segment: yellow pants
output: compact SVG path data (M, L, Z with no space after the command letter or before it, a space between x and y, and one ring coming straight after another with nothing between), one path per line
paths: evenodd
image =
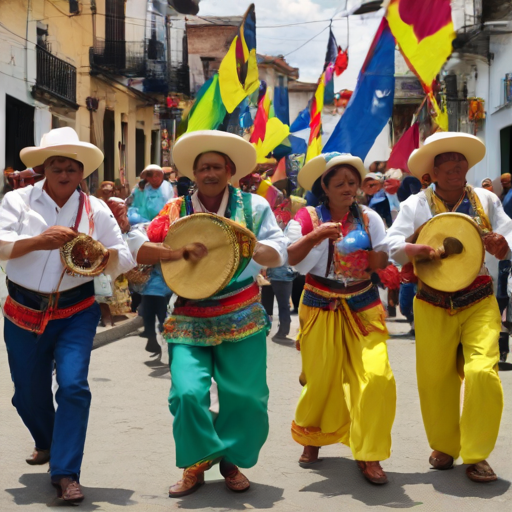
M485 460L494 448L498 433L503 406L503 392L497 370L499 358L498 340L501 324L498 306L495 297L491 296L466 309L450 315L447 310L432 305L424 301L415 299L414 310L416 337L417 376L422 415L430 447L450 455L455 458L462 457L464 463L470 464ZM463 377L465 380L464 399L462 415L460 411L460 390Z
M350 446L355 460L378 461L389 458L391 449L391 431L396 409L396 389L394 377L389 364L386 343L388 335L385 325L382 304L360 313L350 312L344 300L344 307L333 311L328 311L301 304L299 314L301 329L299 336L302 357L303 373L306 383L301 394L292 426L292 435L295 441L303 445L322 446L341 442ZM364 326L368 333L365 337L357 327L357 323Z

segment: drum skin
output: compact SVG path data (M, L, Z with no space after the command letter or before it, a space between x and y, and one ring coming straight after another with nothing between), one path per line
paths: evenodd
M227 286L234 276L240 274L241 267L245 268L251 259L255 243L255 237L250 231L227 219L216 215L204 213L197 213L180 219L171 225L164 241L165 245L175 250L192 243L202 243L208 248L207 256L196 262L183 259L172 261L162 261L162 272L165 280L170 289L180 297L195 300L205 299L214 295ZM239 242L243 239L249 241L245 245Z
M414 261L414 267L415 273L421 281L431 288L444 292L453 293L464 289L471 285L478 275L483 264L485 256L485 251L478 225L470 216L458 213L443 213L435 216L427 222L421 231L416 242L417 244L430 246L435 250L443 246L444 238L453 237L459 240L464 248L461 254L454 254L444 259L429 261Z

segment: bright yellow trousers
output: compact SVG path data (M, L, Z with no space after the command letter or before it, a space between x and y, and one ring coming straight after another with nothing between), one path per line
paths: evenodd
M357 313L351 310L343 299L339 308L334 310L326 310L301 304L299 314L301 330L299 335L305 384L296 410L295 420L292 425L292 435L295 441L302 445L322 446L341 442L350 446L355 460L378 461L389 458L391 449L391 430L395 415L396 401L396 389L394 377L389 364L386 343L388 335L385 325L383 308L381 304Z
M414 310L416 337L417 376L422 415L430 447L450 455L455 458L462 457L464 463L470 464L485 460L493 450L498 434L503 406L503 392L497 369L499 358L498 340L501 324L498 306L495 298L492 296L452 315L445 309L434 306L422 300L415 299ZM460 391L463 377L465 380L464 399L462 415L460 411Z

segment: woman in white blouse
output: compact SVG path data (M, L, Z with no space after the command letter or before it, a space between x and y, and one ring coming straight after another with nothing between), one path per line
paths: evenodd
M286 233L291 243L288 249L289 262L299 273L308 275L299 311L300 330L296 347L301 350L303 370L301 381L304 385L292 426L292 437L305 448L299 462L303 466L317 462L319 447L341 442L349 446L358 465L366 478L373 483L382 484L388 482L379 462L391 456L391 430L395 415L396 397L395 381L388 360L386 341L388 336L384 312L376 286L371 282L371 272L387 266L387 247L385 243L385 227L379 215L367 207L357 205L355 197L366 172L362 160L349 154L329 153L314 158L303 167L298 176L300 185L322 199L320 206L302 208L288 225Z

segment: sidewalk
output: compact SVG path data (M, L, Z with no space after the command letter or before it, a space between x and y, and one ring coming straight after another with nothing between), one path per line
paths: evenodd
M301 469L296 462L302 449L290 439L290 425L301 389L299 384L300 356L293 343L277 344L268 339L268 379L270 390L270 433L257 466L245 471L253 484L248 492L238 495L227 491L216 469L207 474L207 484L194 495L176 501L167 497L168 486L180 478L181 472L175 466L171 416L166 405L170 382L167 365L148 357L144 349L146 340L130 336L92 351L90 378L93 397L82 475L86 498L77 511L117 511L152 512L182 509L213 511L274 509L279 512L313 511L383 511L395 508L432 512L486 512L508 512L511 503L512 457L512 371L501 372L506 400L500 436L490 462L501 478L498 482L484 485L470 482L464 475L464 466L458 465L454 470L438 472L429 469L428 458L430 452L422 425L416 386L414 340L394 335L389 342L390 361L397 380L398 406L393 432L393 452L391 458L383 463L391 482L380 488L368 484L359 473L348 449L343 446L332 446L321 449L322 462L309 469ZM30 467L23 460L32 450L32 440L10 403L12 388L8 371L6 354L2 344L0 348L0 447L1 451L0 512L31 511L39 512L58 504L45 467ZM389 321L389 330L395 335L407 332L410 325L399 321ZM293 317L293 328L297 330L297 317Z

